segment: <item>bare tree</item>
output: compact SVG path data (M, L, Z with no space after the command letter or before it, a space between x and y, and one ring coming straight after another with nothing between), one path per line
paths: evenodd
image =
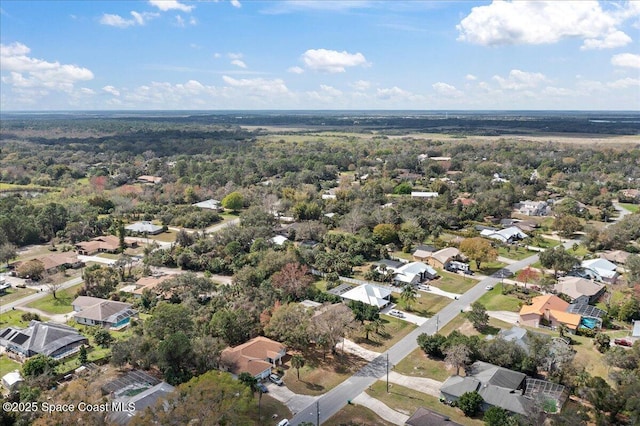
M460 344L454 345L445 350L445 362L455 367L456 367L456 374L459 375L459 371L461 367L467 366L470 362L470 357L471 351L467 346Z

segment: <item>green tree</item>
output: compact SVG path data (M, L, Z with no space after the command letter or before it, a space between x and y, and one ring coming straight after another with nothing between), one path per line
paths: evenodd
M554 270L554 277L557 278L558 271L569 271L579 264L579 261L565 250L563 246L558 246L552 249L548 249L540 253L539 256L540 262L545 268Z
M248 372L243 372L238 375L238 380L250 389L252 393L256 393L258 389L257 384L258 384L258 380Z
M594 339L594 343L596 346L597 350L601 353L603 353L610 349L610 340L611 342L610 336L604 333L600 332L601 333L597 333Z
M291 359L291 363L292 367L296 369L297 373L297 378L299 381L300 377L300 368L304 367L304 366L306 362L305 358L300 354L294 354Z
M152 310L152 315L145 323L145 331L154 338L160 340L165 340L168 336L178 332L182 332L189 336L191 335L193 328L193 321L188 308L181 304L173 304L161 302Z
M408 182L403 182L394 187L393 192L394 194L401 195L411 194L413 188L412 185Z
M93 265L85 268L83 272L84 287L83 289L84 295L101 298L108 298L110 294L114 291L119 282L119 274L113 267L104 267L100 265Z
M443 348L447 340L446 336L439 334L429 335L425 333L418 335L417 342L420 348L429 356L441 359L444 358Z
M577 217L570 215L563 215L556 218L553 225L553 229L557 231L562 237L566 238L570 238L577 232L583 230L583 225Z
M158 356L158 365L168 383L175 385L186 382L192 377L192 362L194 358L190 339L184 332L178 332L168 336L165 340L159 343L157 352Z
M395 225L386 223L382 223L377 225L373 229L373 235L379 243L384 245L398 241L398 234Z
M417 300L417 291L414 285L408 284L404 286L400 296L400 299L405 303L406 309L410 311L412 303Z
M307 348L309 344L309 330L311 322L311 311L297 303L291 303L279 307L274 311L268 324L264 330L266 335L284 344L288 347L297 350L303 350Z
M482 405L484 401L481 395L478 392L475 391L471 392L466 392L460 396L457 402L458 407L460 408L467 417L471 417L475 415L479 412Z
M636 297L630 296L620 307L618 314L618 320L628 322L634 320L640 320L640 303Z
M626 271L627 269L627 275L629 287L640 283L640 256L636 254L631 254L627 259L625 266Z
M229 209L235 212L241 209L244 205L244 199L241 193L236 191L231 193L224 197L221 203L224 208Z
M80 347L79 354L79 360L80 364L86 364L88 359L87 354L87 350L84 344Z
M133 426L144 426L152 424L169 425L185 425L189 424L216 425L245 425L254 424L254 420L250 416L254 401L252 392L241 382L232 378L229 373L217 371L211 371L178 386L175 392L169 395L162 401L139 415L134 416L129 424Z
M95 331L94 338L95 342L103 348L108 348L113 341L113 337L108 330L101 328Z
M490 262L497 259L498 253L491 245L489 241L483 238L477 237L469 238L460 243L460 251L476 263L476 268L479 269L482 262Z
M0 262L6 262L7 266L9 262L17 256L17 247L13 244L8 242L1 245L0 246Z
M473 326L479 331L485 330L488 325L489 319L486 309L480 302L473 302L471 305L471 310L467 314L468 319L472 322Z
M59 364L54 359L41 354L38 354L28 359L22 366L22 372L24 377L34 377L39 376L44 374L49 375L55 375L55 367Z
M486 426L506 426L510 424L510 417L508 412L502 408L497 406L493 406L488 409L484 412L483 420Z

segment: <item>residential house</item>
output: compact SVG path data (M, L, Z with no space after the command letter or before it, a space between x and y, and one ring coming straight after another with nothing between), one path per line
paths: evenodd
M93 238L89 241L80 242L75 244L77 254L90 256L95 254L104 252L109 253L115 253L119 251L120 247L120 240L118 236L108 235ZM135 239L129 238L125 238L124 242L126 247L137 247L138 243Z
M19 389L18 388L24 384L24 380L21 375L19 370L15 370L8 373L3 376L1 380L2 386L10 392L13 392Z
M269 243L270 242L273 244L280 246L284 245L285 243L289 241L287 237L281 235L277 235L269 239Z
M161 382L139 393L131 392L124 392L112 402L119 407L124 407L124 410L113 410L108 415L109 420L114 424L125 425L129 423L135 415L144 412L147 407L153 408L160 400L165 400L175 391L175 387L165 382Z
M156 225L149 221L141 221L126 226L125 229L130 232L134 234L143 235L154 235L159 234L163 232L163 227Z
M551 208L546 201L535 201L527 200L516 204L515 207L518 212L523 215L530 216L548 216L551 212Z
M72 303L73 310L75 311L74 318L77 323L90 326L97 325L107 328L118 329L125 327L129 324L131 318L137 314L137 311L133 310L131 304L127 303L86 296L78 296Z
M625 251L617 250L611 250L601 254L601 258L603 258L609 261L619 265L624 265L631 253Z
M557 327L563 324L572 332L576 331L581 321L581 315L566 312L570 305L567 302L556 296L548 294L543 296L533 297L531 305L523 305L519 313L519 320L521 325L536 327L547 324L548 326Z
M386 288L369 284L363 284L352 288L340 294L340 296L343 300L354 301L358 301L382 309L390 303L391 290Z
M640 190L636 189L624 189L619 192L619 196L618 197L620 202L635 203L640 203Z
M427 260L435 251L436 253L436 248L432 246L426 245L418 245L412 255L414 260L423 262Z
M409 419L405 423L405 425L410 426L461 426L460 424L453 421L448 417L436 412L429 409L423 407L419 407Z
M217 211L221 210L222 208L221 202L218 200L212 199L211 199L203 201L192 204L192 206Z
M271 373L271 369L282 364L282 359L286 354L286 347L280 343L262 336L259 336L241 345L234 347L229 347L223 350L220 356L220 363L223 369L231 373L236 376L243 372L247 372L259 380L266 379Z
M176 276L173 274L165 274L167 275L151 276L142 277L136 281L134 290L130 292L137 298L141 298L145 290L148 290L156 294L159 294L155 287L159 286L163 282Z
M617 265L607 260L608 259L599 258L595 259L586 260L581 263L582 268L590 270L594 272L600 280L610 283L614 283L619 275L617 272Z
M492 406L496 406L511 412L525 416L529 415L536 401L541 399L546 402L553 403L558 412L568 397L564 386L542 380L528 378L525 374L477 360L469 369L468 374L463 377L457 375L451 376L443 383L440 389L442 398L450 402L457 401L464 393L476 391L483 397L482 411L486 410Z
M425 198L427 199L431 198L435 198L439 196L438 192L434 192L416 191L412 191L411 193L411 197L414 198Z
M391 259L382 259L377 262L376 261L377 269L379 272L383 273L389 270L395 270L405 265L405 262L400 261Z
M558 278L558 283L553 287L556 293L564 294L571 299L572 303L581 304L588 304L596 302L605 291L605 287L604 285L591 280L579 277L566 276Z
M394 268L394 282L399 285L405 285L409 284L414 285L420 284L426 280L437 278L437 271L431 266L421 262L412 262L410 263L404 264L398 268Z
M83 262L79 260L75 252L55 252L29 260L16 262L10 265L10 266L16 270L25 263L30 262L41 262L46 273L53 274L62 269L76 269L85 266Z
M162 182L162 177L147 175L142 175L137 178L137 181L142 183L149 184L158 184Z
M439 268L444 269L449 262L455 260L463 260L461 253L457 248L453 247L449 247L437 251L432 253L430 257L425 260L430 265L435 268Z
M74 328L65 325L49 322L45 323L38 321L32 320L27 328L23 329L16 327L8 327L0 330L0 346L6 348L7 353L11 353L16 355L20 358L28 358L35 355L42 354L56 359L60 359L68 356L79 350L80 346L88 343L88 339L82 335Z
M488 229L482 230L480 233L481 236L497 240L504 243L512 243L523 239L529 236L523 232L516 226L512 226L501 230L496 231Z

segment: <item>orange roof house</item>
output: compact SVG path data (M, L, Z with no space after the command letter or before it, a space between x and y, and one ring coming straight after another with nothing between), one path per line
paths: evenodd
M545 295L532 298L532 305L522 305L520 312L520 323L527 326L538 327L541 322L548 322L550 326L555 327L563 324L572 330L576 330L581 320L581 315L565 312L570 304L555 295Z
M275 367L277 362L282 363L281 359L286 353L286 347L280 343L262 336L259 336L245 343L235 347L229 347L222 351L220 361L224 369L235 375L238 375L243 372L247 372L258 379L266 379L271 373L271 368Z

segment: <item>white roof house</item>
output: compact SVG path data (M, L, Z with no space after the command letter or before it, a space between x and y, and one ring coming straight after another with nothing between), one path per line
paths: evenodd
M390 299L391 291L385 288L380 287L368 284L363 284L348 291L340 295L344 299L358 301L380 308L384 307L390 303Z
M3 376L1 380L3 386L11 392L13 391L25 381L20 374L19 370L15 370L10 372Z
M133 233L142 234L146 234L153 235L161 233L163 229L161 226L156 225L149 221L140 221L142 222L137 222L126 226L125 229Z
M219 210L222 206L221 207L221 202L218 200L212 199L208 199L210 200L207 200L192 204L193 206L201 208L215 210Z
M412 191L411 193L411 197L416 198L434 198L439 196L438 192L434 192L416 191Z
M514 226L497 231L489 229L485 229L481 231L480 235L489 238L498 240L504 242L511 242L511 241L523 239L529 236L523 232L518 228Z
M599 275L603 280L608 281L614 281L618 275L617 270L616 272L617 267L614 263L602 258L596 259L584 260L581 264L582 267L593 271Z
M285 242L289 241L287 238L281 235L277 235L273 237L269 240L269 241L274 244L280 246L282 246Z
M394 269L395 274L394 279L397 282L401 284L418 284L427 279L431 279L437 277L437 271L427 264L420 262L411 262Z
M635 337L640 338L640 320L635 320L632 332L632 337Z

